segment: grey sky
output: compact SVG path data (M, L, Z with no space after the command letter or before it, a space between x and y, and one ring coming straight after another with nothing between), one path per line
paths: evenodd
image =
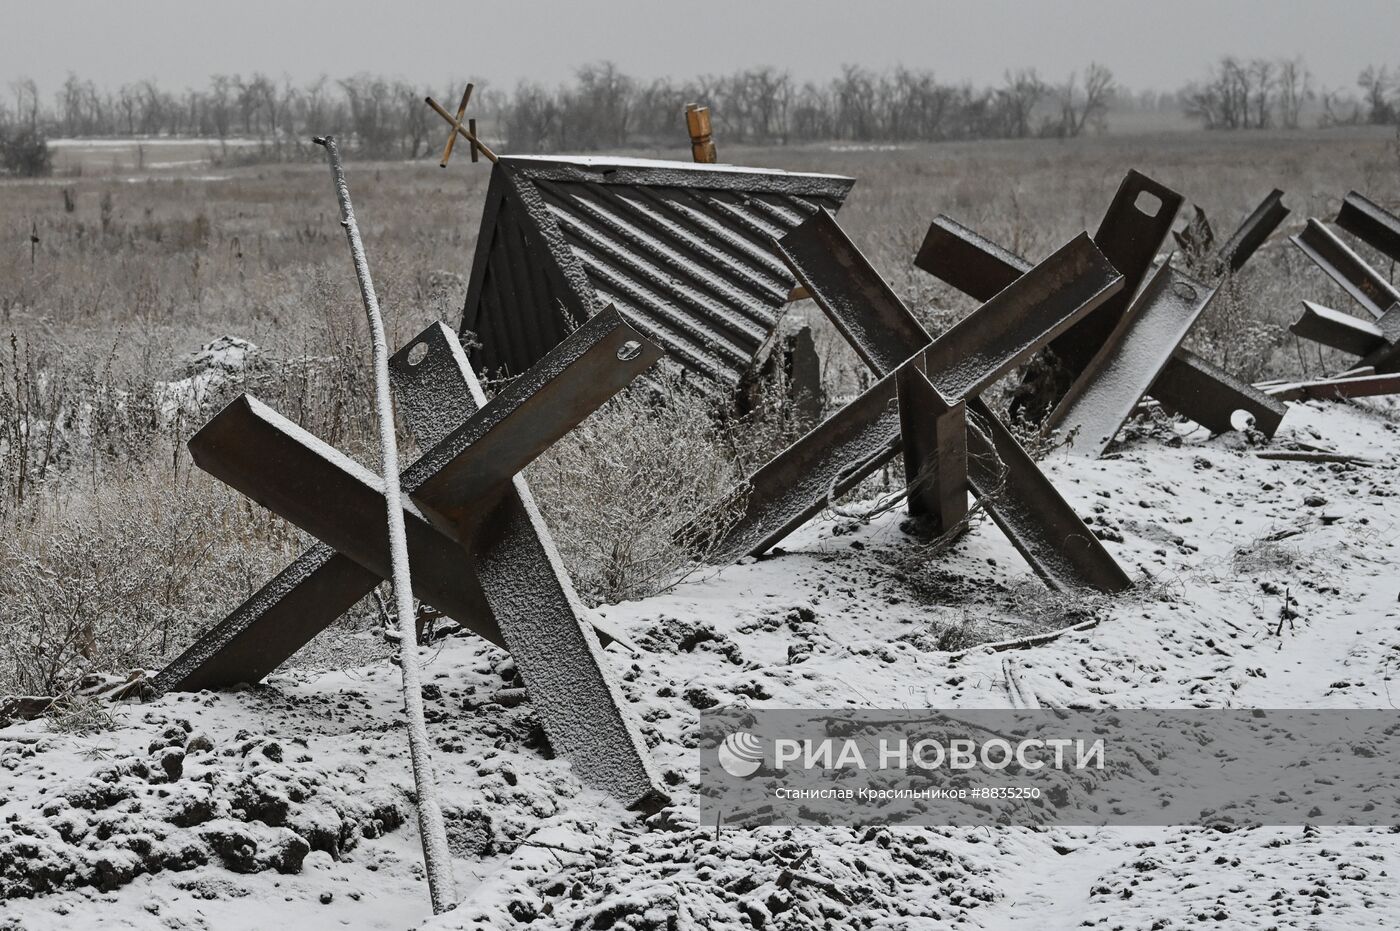
M459 76L510 88L523 76L551 84L565 78L578 63L609 58L636 76L687 76L767 63L787 68L798 78L826 78L847 61L879 68L898 63L934 69L942 79L994 83L1006 68L1033 66L1055 81L1091 60L1104 61L1128 87L1174 89L1226 52L1249 57L1303 54L1321 86L1350 89L1363 63L1400 63L1400 3L1395 0L1063 0L1057 2L860 0L601 0L594 2L415 0L0 0L0 78L34 77L47 97L71 70L108 88L148 77L171 89L202 85L209 74L263 72L300 82L323 73L336 77L364 70L438 84Z

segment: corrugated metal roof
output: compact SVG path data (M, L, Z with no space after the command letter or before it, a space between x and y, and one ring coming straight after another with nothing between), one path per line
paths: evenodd
M845 177L665 161L514 156L501 158L493 169L462 322L462 335L478 343L471 356L479 372L512 375L523 372L584 319L611 303L676 362L722 393L732 393L773 331L794 281L771 243L821 208L837 211L854 181Z

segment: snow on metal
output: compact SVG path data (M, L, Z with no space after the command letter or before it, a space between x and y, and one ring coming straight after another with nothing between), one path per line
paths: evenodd
M460 330L479 373L512 376L524 371L579 324L610 303L712 394L732 395L773 331L795 281L774 252L772 242L820 209L837 210L855 181L847 177L682 162L629 159L506 156L493 167Z

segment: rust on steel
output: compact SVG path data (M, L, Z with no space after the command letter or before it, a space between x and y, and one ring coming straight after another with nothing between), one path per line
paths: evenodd
M1131 585L1127 577L1024 453L1014 456L1015 440L975 396L948 397L939 383L978 393L1013 366L1013 358L1033 350L1001 328L971 324L934 341L830 220L816 217L778 243L794 270L881 380L750 477L745 514L728 532L723 550L728 557L764 551L912 442L937 450L941 442L936 427L912 437L901 433L902 421L918 417L937 418L961 401L977 422L967 422L965 454L944 450L913 457L924 466L949 466L934 491L932 507L953 513L963 464L968 485L1040 576L1053 588L1089 586L1115 592ZM1041 317L1042 333L1060 332L1065 321L1079 319L1121 287L1121 278L1085 237L1027 276L1026 288L987 313L998 319L1015 320L1008 306ZM1073 306L1068 296L1076 291L1063 273L1082 253L1093 261L1078 271L1089 281ZM965 357L979 360L980 371L939 372L925 360ZM899 404L915 400L925 385L924 398L940 401L932 409L902 411ZM1001 340L1005 349L998 357L979 342ZM1039 286L1044 309L1027 296ZM942 341L962 341L961 352L948 350ZM1029 494L1029 500L1007 503L1013 494Z
M1218 433L1235 429L1235 412L1246 411L1256 430L1273 437L1287 411L1285 405L1183 348L1177 346L1148 393L1167 408ZM1031 268L1031 263L942 214L932 222L914 264L979 301L987 301Z
M476 468L478 456L518 455L538 442L473 445L509 424L515 429L569 429L568 421L587 408L580 396L608 397L660 355L611 311L592 320L531 373L486 405L454 335L438 324L395 356L394 369L403 394L405 419L431 451L404 472L404 487L411 495L406 517L417 592L422 599L510 650L537 704L551 743L571 757L582 778L636 807L651 808L665 799L644 748L618 700L595 640L522 479L514 475L508 488L482 496L480 517L470 522L439 517L459 509L423 488L439 472ZM230 644L247 648L260 634L279 642L259 659L261 668L271 669L318 631L290 643L265 621L288 613L274 606L288 598L327 626L337 615L317 605L328 589L341 605L364 596L387 572L387 553L374 542L384 537L377 520L362 528L360 516L383 510L376 477L252 399L241 398L219 415L190 444L200 462L306 529L334 540L335 549L321 542L297 563L319 558L332 568L348 562L362 573L311 573L320 584L288 585L258 593L272 608L262 620L204 644L203 659L193 664L177 662L162 675L166 687L198 687L191 679L229 674ZM241 609L219 626L227 628L242 612L245 619L258 614ZM532 407L561 414L526 413Z
M1362 259L1328 228L1315 218L1310 218L1303 230L1293 236L1292 240L1310 259L1374 317L1379 318L1393 305L1400 302L1400 292Z
M1336 218L1337 225L1379 251L1394 261L1400 261L1400 218L1356 191L1347 193Z
M989 515L1045 583L1056 590L1087 587L1110 592L1131 588L1131 580L979 396L981 392L1058 334L1118 294L1124 280L1084 234L999 292L992 300L934 340L830 218L813 218L778 244L817 301L877 375L897 378L905 368L926 369L929 382L941 395L965 402L968 415L966 441L967 482ZM824 242L830 249L822 272L813 246Z
M1217 289L1173 268L1169 259L1159 266L1094 358L1087 365L1045 421L1044 429L1072 438L1067 449L1075 455L1094 459L1101 455L1170 360L1173 353L1214 296Z

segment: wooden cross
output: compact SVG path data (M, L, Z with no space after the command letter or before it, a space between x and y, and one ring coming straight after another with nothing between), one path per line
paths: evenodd
M1121 291L1124 279L1083 234L934 341L825 210L820 212L776 242L780 252L797 278L881 380L748 478L742 513L713 548L722 560L764 552L903 450L910 512L928 518L938 532L950 531L967 511L966 494L970 490L1041 578L1055 590L1090 587L1109 592L1130 588L1131 581L979 396L986 388Z
M667 796L609 673L593 626L589 623L519 471L661 356L610 307L596 315L487 403L453 332L437 323L394 356L392 368L401 413L427 453L402 472L407 540L416 596L511 653L553 748L569 756L581 778L635 808L653 809ZM212 688L261 679L390 575L381 483L375 475L246 394L232 402L190 440L190 450L199 466L318 538L315 545L161 672L154 684L163 691Z
M451 130L440 163L440 167L446 168L459 135L467 139L471 146L471 159L474 163L478 161L478 151L494 164L498 159L496 154L477 138L475 118L463 121L475 84L467 83L455 117L451 114L430 96L425 97L426 103L440 116L450 124Z

